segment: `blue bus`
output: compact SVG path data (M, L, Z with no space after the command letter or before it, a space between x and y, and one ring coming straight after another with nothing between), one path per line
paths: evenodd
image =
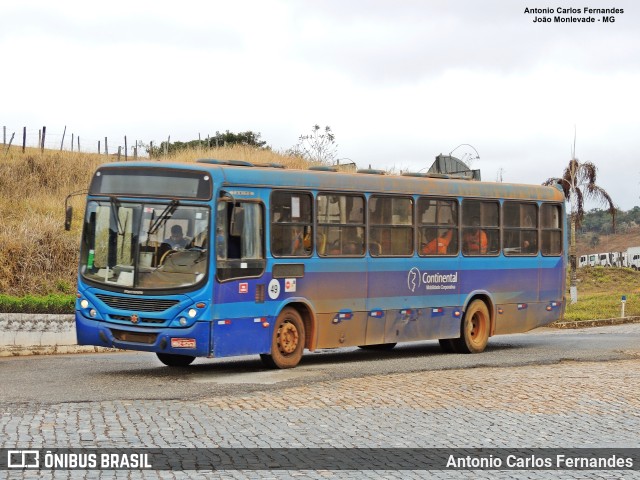
M292 368L300 362L303 351L353 346L372 349L391 349L399 342L438 340L445 352L482 353L490 336L526 331L561 319L565 308L566 220L564 197L560 187L490 183L422 174L388 175L372 170L344 173L326 169L295 170L246 162L203 159L190 164L142 162L104 164L95 172L88 193L80 253L76 323L78 344L154 352L167 366L187 366L197 357L221 357L256 354L271 368Z

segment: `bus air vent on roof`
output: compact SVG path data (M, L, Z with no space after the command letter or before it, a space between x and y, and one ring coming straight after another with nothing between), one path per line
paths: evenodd
M429 178L439 178L446 179L453 178L451 175L434 173L411 172L405 172L401 175L404 176L414 177Z
M427 177L428 175L428 174L420 172L404 172L403 171L402 176L415 177Z
M272 168L285 169L286 167L285 165L277 163L269 162L271 163L263 163L255 164L256 167Z
M215 159L199 159L195 161L198 163L217 164L222 165L227 165L228 163L227 161Z
M197 162L199 163L203 163L223 165L238 166L251 167L255 166L251 162L239 160L229 160L207 159L198 159Z
M336 172L338 172L337 167L331 166L320 165L317 165L309 167L309 170L319 171Z
M372 169L359 169L358 168L357 173L366 174L385 175L385 171L384 170Z

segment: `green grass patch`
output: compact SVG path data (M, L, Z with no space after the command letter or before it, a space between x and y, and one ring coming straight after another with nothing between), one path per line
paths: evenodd
M53 314L74 314L75 295L71 294L52 294L44 296L27 295L22 297L17 297L0 294L0 312L7 313L30 313Z
M575 305L568 304L565 313L564 320L569 321L593 320L600 319L617 318L621 316L621 294L604 293L598 294L581 294L578 288L578 301ZM640 316L640 295L634 294L632 295L627 295L627 300L625 306L625 316Z
M627 268L598 267L588 268L578 269L577 274L578 301L575 305L567 304L564 319L568 321L595 320L613 318L619 318L621 314L621 297L626 295L625 316L640 316L640 272ZM570 297L567 291L567 301ZM566 283L569 285L569 276Z

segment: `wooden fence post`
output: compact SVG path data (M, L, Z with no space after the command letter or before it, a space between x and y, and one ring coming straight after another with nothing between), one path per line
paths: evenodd
M105 155L108 155L108 148L107 137L105 137Z
M60 151L64 150L63 149L63 147L66 131L66 125L65 125L62 138L60 147Z
M11 136L11 138L8 145L7 146L5 153L5 157L7 156L11 146L13 140L15 135L15 132L13 132Z
M80 152L80 138L78 135L77 140L77 150L79 154Z
M6 145L6 126L3 126L3 145Z
M118 146L117 161L120 161L121 159L121 146Z
M128 161L128 148L127 141L127 137L125 134L124 139L124 145L125 143L124 149L124 153L125 161Z
M74 148L74 135L72 132L71 143L71 152L73 152Z
M41 152L43 153L45 146L46 130L46 126L43 126L42 131L42 139Z
M23 127L23 140L22 149L22 153L25 153L26 145L26 127Z
M99 139L98 144L98 154L101 154L101 143Z

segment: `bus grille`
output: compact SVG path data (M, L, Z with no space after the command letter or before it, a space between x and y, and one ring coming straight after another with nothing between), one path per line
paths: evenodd
M141 317L137 320L141 324L163 324L168 321L165 319L161 319ZM109 318L114 320L131 322L131 316L115 315L109 315Z
M148 344L152 344L156 341L157 335L156 333L145 333L125 331L113 329L110 329L112 334L116 340L128 342Z
M110 307L123 310L128 310L140 312L162 312L170 308L179 303L179 300L169 300L155 299L139 298L119 297L102 294L98 294L95 296Z

